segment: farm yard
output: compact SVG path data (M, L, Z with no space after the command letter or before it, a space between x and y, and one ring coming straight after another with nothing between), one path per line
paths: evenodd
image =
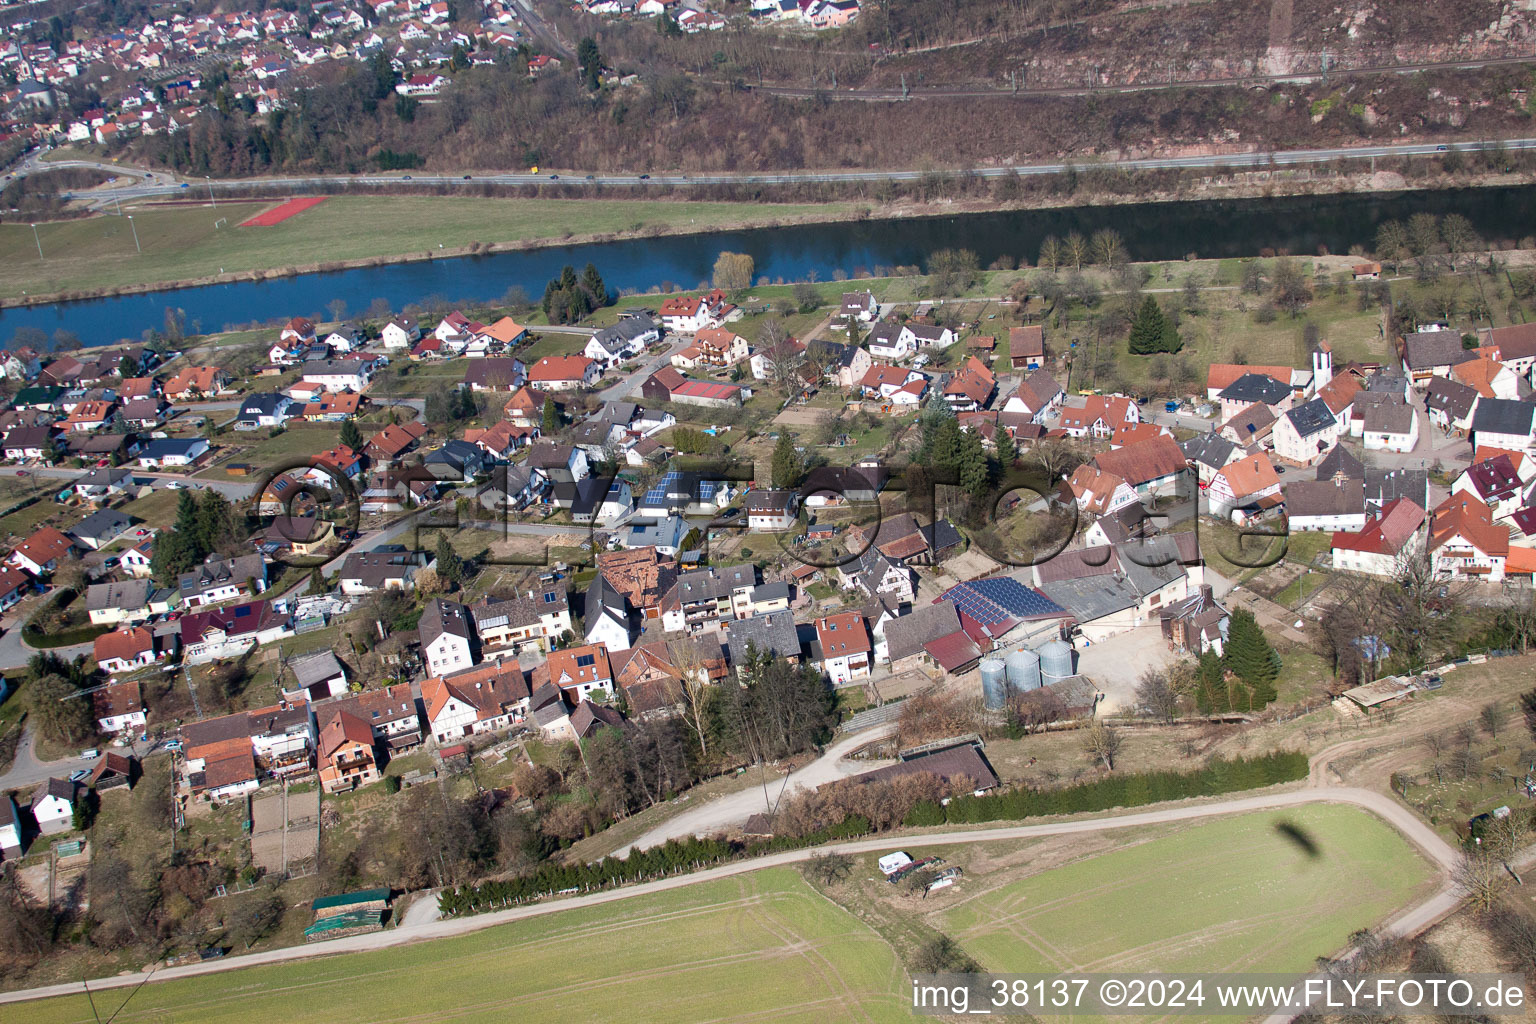
M402 1012L434 1020L503 1022L512 1017L524 1024L573 1020L659 1022L721 1018L817 1024L827 1021L895 1022L910 1018L903 1001L904 978L890 948L869 928L816 893L791 869L776 869L580 911L551 915L441 941L118 990L97 996L98 1007L117 1007L130 990L134 994L117 1019L127 1024L171 1018L214 1024L251 1020L301 1019L312 1024L350 1024L401 1019ZM92 1016L85 996L35 1002L17 1010L34 1024L75 1024Z

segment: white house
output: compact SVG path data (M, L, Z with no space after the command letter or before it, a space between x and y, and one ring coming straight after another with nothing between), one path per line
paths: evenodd
M210 450L208 441L201 438L183 439L163 438L149 441L138 453L137 458L140 468L151 469L188 466L193 464Z
M1337 444L1342 430L1340 423L1324 400L1315 398L1286 412L1276 420L1272 433L1275 453L1282 458L1303 465L1312 465Z
M1279 477L1265 452L1257 452L1225 466L1214 475L1207 491L1210 514L1219 517L1232 515L1235 519L1242 510L1266 507L1279 504L1277 499L1281 489Z
M816 619L815 623L821 668L836 687L870 676L872 661L872 647L862 614L858 612L849 612Z
M1403 560L1417 556L1425 543L1421 528L1425 519L1425 511L1409 499L1399 498L1384 507L1380 516L1358 532L1334 532L1332 539L1333 568L1387 577L1395 577Z
M415 343L421 336L421 330L411 318L400 317L391 320L385 325L380 334L381 339L386 349L399 349L406 348Z
M1369 451L1411 452L1416 446L1419 438L1418 419L1415 409L1405 403L1384 403L1369 406L1365 412L1363 430L1364 448Z
M464 605L434 597L423 611L418 628L423 656L430 676L442 676L469 668L475 664L474 651L475 636L471 618Z
M889 321L878 324L870 330L867 342L868 353L874 358L898 361L914 356L917 349L917 336L904 324Z
M791 529L796 521L797 492L785 490L755 490L748 493L746 500L746 511L748 530L783 531Z
M1480 450L1486 447L1523 452L1532 447L1533 429L1536 429L1536 405L1526 402L1480 397L1472 418L1471 431L1475 448Z
M64 779L49 778L35 789L31 802L31 808L40 832L45 835L53 835L69 831L72 825L75 783Z
M312 360L303 365L302 380L307 383L316 384L330 392L361 392L366 389L376 368L376 361L370 358L350 358L337 360Z
M93 709L100 731L107 733L140 732L147 723L146 711L138 681L124 681L109 685L93 694ZM137 632L142 634L148 631L141 628Z

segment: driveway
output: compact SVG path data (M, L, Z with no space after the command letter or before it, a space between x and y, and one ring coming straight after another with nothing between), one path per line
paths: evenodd
M670 357L691 343L687 338L669 334L663 338L662 347L636 370L598 393L599 399L604 402L624 400L637 391L641 384L664 365L670 365Z
M615 851L614 856L625 858L633 849L645 849L661 845L670 839L711 834L742 823L753 814L771 810L783 796L801 788L813 790L823 784L879 767L887 762L843 762L847 755L889 734L895 725L887 725L845 737L826 749L816 760L765 788L757 787L726 795L677 815L636 839L632 844Z
M1148 669L1165 667L1180 657L1169 649L1159 626L1142 626L1081 648L1078 659L1077 672L1090 678L1105 695L1098 713L1105 714L1132 710L1135 702L1134 694L1139 678Z

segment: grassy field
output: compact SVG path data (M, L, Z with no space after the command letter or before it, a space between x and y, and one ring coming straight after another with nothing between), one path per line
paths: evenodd
M853 204L750 204L615 200L505 199L474 197L332 197L316 207L275 226L240 228L233 226L267 208L264 204L227 204L222 208L137 206L132 214L144 255L137 255L127 221L114 215L37 225L45 258L38 259L31 228L25 224L0 224L0 295L66 291L190 280L212 275L378 257L391 257L484 244L563 239L578 235L611 234L659 228L719 228L815 215L838 216L852 212ZM227 216L228 224L215 230L214 224Z
M932 918L986 968L1001 971L1112 970L1289 971L1310 968L1314 957L1336 953L1354 930L1374 925L1432 885L1432 872L1398 833L1366 812L1343 806L1311 806L1288 811L1244 815L1203 824L997 886L968 886L960 901ZM1315 855L1280 830L1287 823L1312 840Z
M356 1024L407 1019L502 1022L593 1021L672 1022L729 1019L820 1024L825 1021L902 1021L910 1016L901 1001L904 980L891 949L863 923L814 892L790 869L777 869L609 905L534 919L448 940L145 986L116 1018L125 1024L174 1018L210 1024L251 1020L301 1019L312 1024ZM94 1019L83 995L29 1004L17 1012L34 1024L79 1024ZM128 989L97 994L97 1007L117 1008Z

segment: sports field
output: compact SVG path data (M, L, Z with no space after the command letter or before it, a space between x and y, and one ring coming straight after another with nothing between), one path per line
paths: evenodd
M325 201L325 196L292 199L273 207L268 208L264 212L240 222L239 227L267 227L274 226Z
M485 1022L526 1024L621 1021L630 1024L700 1021L789 1022L894 1022L911 1020L900 1001L905 982L892 950L864 924L811 890L793 869L773 869L651 896L501 926L459 938L144 986L114 1020L121 1023L175 1021L187 1024L245 1024L252 1021L301 1021L305 1024L372 1024L376 1022ZM5 1007L3 1016L30 1024L95 1024L91 1008L83 996ZM95 1004L104 1021L131 991L125 988L99 993Z
M1402 836L1375 817L1347 805L1315 805L1281 812L1265 812L1214 821L1015 881L971 888L960 903L933 916L934 924L953 936L985 968L1008 972L1079 970L1289 971L1309 968L1315 957L1338 952L1354 930L1374 926L1432 889L1434 873Z
M240 221L261 216L264 208L256 204L160 207L149 204L129 206L143 251L138 255L127 220L111 215L37 225L44 256L40 260L29 224L0 224L0 295L113 288L133 284L190 281L220 274L309 266L327 262L392 257L487 244L642 231L654 226L703 230L810 216L850 216L855 204L768 204L642 200L576 200L461 197L381 197L337 196L286 220L259 228L237 227Z

